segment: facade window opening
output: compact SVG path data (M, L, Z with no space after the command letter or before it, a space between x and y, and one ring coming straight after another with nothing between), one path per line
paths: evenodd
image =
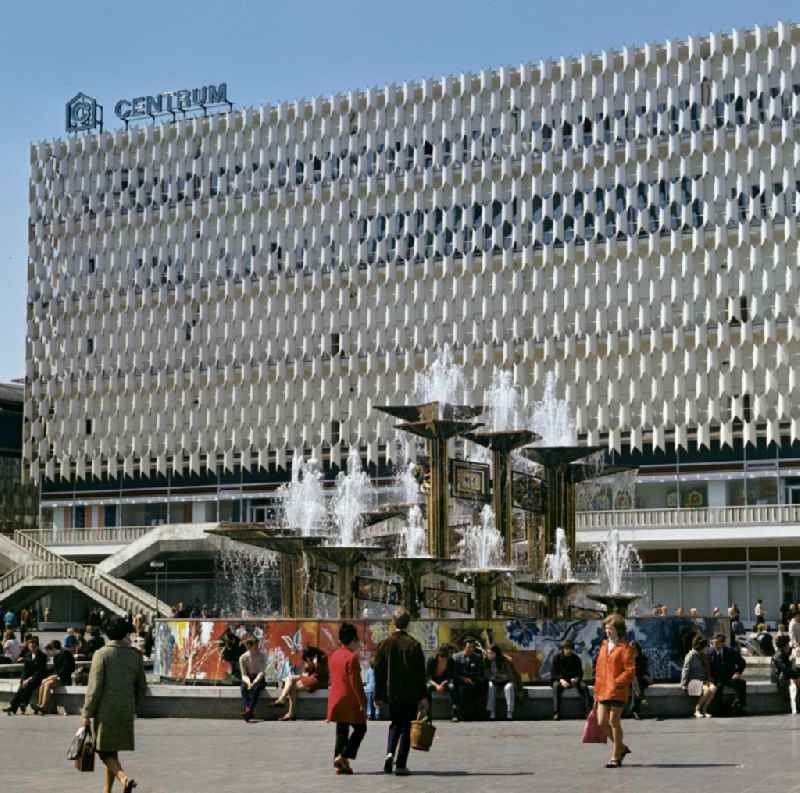
M330 333L331 353L332 356L342 355L343 353L341 345L341 334L337 332Z
M94 353L95 345L94 338L89 336L86 340L86 350L88 356Z
M91 435L93 430L93 420L91 419L86 419L85 422L85 434L87 435Z
M93 258L89 258L88 263L88 270L91 275L95 272L95 259Z

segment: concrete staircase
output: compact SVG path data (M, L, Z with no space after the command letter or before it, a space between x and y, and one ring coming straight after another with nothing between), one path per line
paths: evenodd
M121 547L97 565L97 572L105 577L114 576L120 578L128 576L145 566L150 561L165 553L212 553L219 550L222 545L222 538L207 533L208 529L217 527L219 523L183 523L157 526L139 538Z
M112 612L119 614L142 612L151 619L158 616L168 616L171 612L168 606L140 588L128 582L119 579L107 572L64 559L22 532L16 531L13 536L13 542L4 536L5 543L0 546L0 553L16 561L21 561L0 579L0 602L7 601L24 589L39 589L44 590L60 587L73 587ZM17 548L7 547L9 542Z

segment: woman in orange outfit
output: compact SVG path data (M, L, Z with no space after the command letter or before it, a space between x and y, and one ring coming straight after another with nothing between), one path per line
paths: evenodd
M601 729L610 730L613 743L612 755L605 767L609 768L619 768L630 749L624 744L621 720L621 715L628 698L630 687L635 674L635 657L632 649L625 639L626 629L625 619L621 615L613 614L605 619L603 624L607 638L603 642L597 657L595 674L594 697L597 708L597 720Z

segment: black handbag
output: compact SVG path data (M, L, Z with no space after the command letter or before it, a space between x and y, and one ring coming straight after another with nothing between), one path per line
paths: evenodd
M72 760L76 769L82 772L93 772L95 764L95 750L94 739L91 728L81 728L78 730L71 743L68 752L68 759Z
M73 737L67 752L67 759L74 761L80 756L83 744L87 734L87 728L83 727L80 727Z

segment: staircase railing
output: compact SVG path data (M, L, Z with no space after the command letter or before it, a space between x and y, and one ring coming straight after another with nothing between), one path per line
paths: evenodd
M119 608L129 612L143 611L150 616L157 616L163 604L149 597L147 593L135 591L132 586L110 576L100 574L93 568L63 558L21 531L16 531L13 538L16 543L40 561L21 565L0 579L0 593L9 589L25 578L58 578L75 579Z

